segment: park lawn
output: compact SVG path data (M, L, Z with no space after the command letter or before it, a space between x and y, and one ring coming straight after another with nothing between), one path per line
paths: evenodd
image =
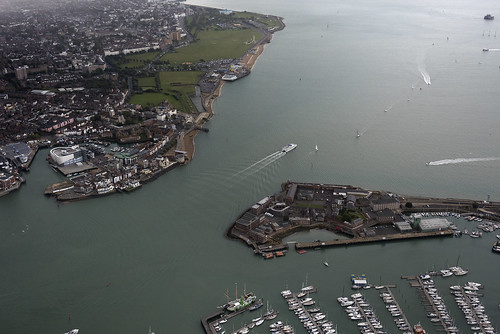
M128 61L130 62L123 63L119 65L121 69L129 68L133 69L134 68L140 68L146 65L145 64L145 63L138 61Z
M134 59L138 61L145 62L147 62L153 60L156 56L160 54L161 51L157 51L156 49L156 51L152 51L141 53L134 54L130 54L126 55L126 58L131 60Z
M266 25L269 27L279 27L280 24L278 20L273 17L268 17L265 15L249 12L235 12L234 15L239 18L248 19L250 18L256 21Z
M141 105L145 107L150 106L155 106L159 104L163 101L167 99L167 95L163 93L144 93L140 94L135 94L130 97L130 99L129 103L133 104L137 104Z
M121 69L128 68L139 68L144 66L154 59L159 53L160 55L160 51L151 51L149 52L140 53L134 54L129 54L125 56L126 62L119 65Z
M237 58L243 55L249 49L254 45L252 44L245 44L252 40L255 35L255 41L259 40L264 34L250 29L244 29L242 30L226 30L218 31L214 30L202 31L198 32L198 40L185 47L179 48L173 53L167 53L160 59L163 61L168 61L173 64L181 64L185 62L199 62L201 59L206 60L211 60L223 58Z
M270 28L273 27L279 27L280 25L279 21L276 19L272 17L265 17L263 16L258 18L255 20L266 25Z
M195 85L198 83L204 72L198 71L165 71L160 73L160 79L162 91L168 95L168 101L178 110L188 113L197 112L196 108L189 97L194 94Z
M138 79L138 86L143 88L148 87L148 88L152 87L155 88L156 86L156 84L155 77L141 77L139 78Z
M263 15L251 12L243 11L245 12L233 12L234 16L234 17L239 18L247 19L250 18L258 18L262 16Z

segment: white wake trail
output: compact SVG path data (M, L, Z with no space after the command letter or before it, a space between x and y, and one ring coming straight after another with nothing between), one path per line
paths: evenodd
M243 173L261 164L266 164L267 162L267 160L271 160L282 153L284 153L285 152L277 151L259 160L251 165L240 171L234 174L233 177Z
M493 161L500 160L500 157L488 157L484 158L468 158L448 159L428 162L427 165L432 166L436 166L452 164L468 163L472 162L476 162Z

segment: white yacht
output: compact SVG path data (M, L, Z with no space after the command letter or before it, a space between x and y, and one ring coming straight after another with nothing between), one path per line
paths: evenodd
M297 147L297 144L295 144L291 143L287 145L282 148L282 152L286 153L289 152Z

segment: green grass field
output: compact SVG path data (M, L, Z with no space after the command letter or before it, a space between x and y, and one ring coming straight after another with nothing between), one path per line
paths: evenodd
M145 107L150 106L154 106L160 104L160 103L168 98L166 94L162 93L144 93L142 94L135 94L131 96L129 103L133 104L137 104L141 105Z
M199 71L176 71L174 72L160 72L160 79L162 91L168 94L168 100L176 109L189 113L197 111L189 96L194 94L195 85L196 85L204 73Z
M190 98L190 95L194 94L194 88L204 73L199 71L176 71L174 72L160 72L161 93L152 93L134 94L130 99L130 103L142 105L144 107L157 105L166 99L170 103L178 110L189 113L197 111ZM138 85L144 89L151 88L156 89L155 81L155 77L143 77L138 79Z
M144 66L158 55L160 54L160 51L153 51L149 52L136 54L130 54L125 56L126 62L119 65L121 69L126 68L139 68Z
M259 14L250 12L236 12L235 11L234 16L240 18L247 19L251 18L256 21L264 24L268 26L269 27L277 27L280 25L278 20L274 18Z
M250 29L242 30L228 30L218 31L212 30L199 32L197 41L185 47L177 49L175 53L167 53L160 59L164 61L168 60L173 64L180 64L184 62L198 62L202 59L206 60L210 60L222 58L237 58L254 45L244 43L252 40L254 35L257 42L263 35Z
M138 78L138 86L141 87L156 87L156 84L155 77L141 77L143 78Z

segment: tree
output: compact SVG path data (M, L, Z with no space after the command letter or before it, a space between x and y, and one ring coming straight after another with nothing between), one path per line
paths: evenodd
M405 207L408 208L412 208L413 206L414 205L410 202L406 202Z
M472 208L475 210L478 209L479 205L477 202L475 202L472 204Z

